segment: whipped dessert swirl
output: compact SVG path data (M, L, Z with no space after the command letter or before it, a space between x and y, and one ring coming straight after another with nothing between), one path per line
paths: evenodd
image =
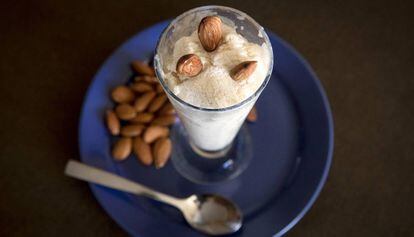
M266 44L260 45L250 42L241 35L237 33L235 28L225 24L221 25L222 36L218 45L214 51L207 51L203 46L199 38L199 33L196 29L190 36L184 36L175 42L173 53L167 59L167 70L163 73L171 91L181 99L195 106L205 108L225 108L237 104L246 99L257 91L265 79L269 69L270 59L269 51ZM189 76L185 74L177 73L177 62L185 55L197 55L202 64L202 69L197 75ZM235 80L232 76L233 69L244 62L255 62L255 68L248 77L243 80Z

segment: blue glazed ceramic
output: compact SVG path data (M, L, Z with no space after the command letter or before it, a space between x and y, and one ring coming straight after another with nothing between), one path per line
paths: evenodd
M158 39L163 29L167 26L168 22L162 22L151 27L132 37L110 56L97 73L87 93L80 120L79 141L81 160L86 163L115 173L148 186L159 191L179 197L185 197L193 193L218 193L236 202L241 208L245 216L243 229L232 236L281 236L296 224L312 206L321 190L327 177L332 158L333 148L333 123L328 101L321 85L308 63L290 46L275 34L268 32L274 52L275 60L272 78L257 103L259 118L256 123L247 125L253 144L253 157L247 169L239 176L233 180L213 185L202 185L192 183L178 174L170 162L161 170L142 166L133 156L123 162L116 162L111 158L110 151L112 139L106 129L103 119L105 110L114 106L108 95L111 89L117 85L127 82L131 76L130 62L135 59L147 60L152 56ZM171 207L140 197L91 184L91 189L101 205L112 218L131 235L140 237L169 236L204 236L189 227L178 211Z

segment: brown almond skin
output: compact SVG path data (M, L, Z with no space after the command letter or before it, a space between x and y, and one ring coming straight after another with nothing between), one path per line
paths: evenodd
M138 112L142 112L145 110L156 95L157 94L153 91L149 91L144 94L136 99L134 106L136 111Z
M153 154L155 166L158 169L164 167L169 158L171 154L172 147L172 143L170 139L168 138L159 138L155 143L153 147Z
M146 82L137 82L132 84L131 83L130 88L134 91L140 93L142 93L154 90L154 89L151 84L150 84Z
M175 123L176 119L176 116L172 114L173 115L163 115L154 119L151 124L153 125L166 126L170 126Z
M254 106L251 110L247 116L247 121L250 122L256 122L258 117L256 107Z
M125 86L117 86L112 90L111 95L112 100L118 103L128 103L134 100L135 96L132 90Z
M110 133L110 134L115 136L120 134L120 122L118 118L113 110L107 110L106 113L106 122L108 129Z
M151 76L146 75L142 76L138 76L134 78L134 81L139 82L146 82L151 84L155 84L158 83L158 79L154 76Z
M137 123L149 123L153 120L154 116L152 113L148 113L142 112L144 113L138 113L135 118L131 119L130 122Z
M193 77L199 74L202 70L203 69L203 65L200 59L197 55L193 54L189 54L182 56L177 62L176 70L178 74L189 77Z
M220 18L216 16L207 16L202 19L199 25L198 30L198 36L201 43L204 49L208 52L214 51L218 46L221 40L222 36L222 23Z
M166 115L175 114L175 110L171 103L167 102L168 103L165 103L163 107L162 107L158 113L160 114L158 115Z
M166 137L169 135L169 129L166 127L155 125L150 125L145 131L143 135L143 140L147 143L149 144L153 142L159 138Z
M164 91L162 86L159 82L156 86L156 89L155 89L158 94L164 93Z
M233 80L238 81L247 79L255 70L257 66L257 61L247 61L241 63L232 69L230 73Z
M154 76L155 74L154 69L148 65L148 64L138 60L136 60L131 63L132 68L138 73L143 75Z
M135 124L137 125L127 125L122 127L120 133L121 131L121 135L125 137L132 137L139 136L142 132L144 130L145 126L140 124Z
M115 110L117 117L123 120L128 120L133 119L136 115L136 113L135 108L128 104L119 104L121 105L116 106Z
M132 139L127 137L122 137L124 138L119 139L114 145L112 149L112 155L115 160L120 161L124 160L130 155L132 148Z
M137 157L139 161L143 164L147 166L151 165L153 162L153 158L150 145L144 142L141 137L136 137L133 142L133 149L134 153Z
M167 100L167 96L164 94L160 94L151 102L148 108L148 112L150 112L152 113L160 109Z

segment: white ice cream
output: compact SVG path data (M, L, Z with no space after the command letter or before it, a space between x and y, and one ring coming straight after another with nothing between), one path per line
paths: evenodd
M196 30L192 35L187 37L183 37L176 42L167 68L169 72L165 74L169 86L174 93L183 100L195 106L206 108L225 108L236 104L244 100L256 92L266 77L268 71L270 60L269 52L266 45L261 46L247 41L244 37L239 34L231 27L223 24L222 30L223 34L222 42L216 50L212 52L206 52L203 48L200 42ZM179 58L187 54L195 54L200 57L203 64L203 70L199 75L189 78L175 74L176 64ZM247 80L235 81L230 77L230 71L237 65L245 61L252 61L254 60L258 62L256 69L252 75Z
M224 108L238 104L254 94L262 84L268 73L271 60L270 50L266 44L260 45L249 42L232 27L222 24L223 35L222 40L216 51L206 53L199 40L197 31L176 41L173 49L173 53L169 55L164 55L165 62L164 79L173 93L184 101L198 107L214 109ZM170 98L193 143L200 148L208 151L221 150L231 143L257 98L257 97L247 103L233 109L221 111L208 111L198 110L185 105L172 98ZM203 70L199 75L189 78L176 74L176 64L179 58L187 54L195 54L199 56L203 64ZM247 80L235 81L230 77L230 70L242 62L256 60L258 65L252 75Z

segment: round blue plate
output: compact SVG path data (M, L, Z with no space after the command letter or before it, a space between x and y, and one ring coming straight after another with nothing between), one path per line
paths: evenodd
M284 234L298 222L313 204L324 184L328 174L333 152L333 122L327 98L320 83L308 63L289 45L273 33L268 33L274 50L275 60L273 75L268 85L257 102L259 117L257 123L247 125L253 141L253 158L248 168L236 179L216 185L197 185L180 176L174 169L170 161L162 170L141 166L133 156L121 163L113 161L110 154L111 140L103 121L105 109L114 107L109 97L110 90L117 85L127 82L131 76L130 61L137 59L145 60L151 58L160 34L169 22L161 22L134 36L113 53L97 73L87 93L80 120L79 141L81 158L83 162L115 173L165 193L179 197L185 197L193 193L219 193L235 201L241 208L245 216L243 228L233 236L279 236ZM171 207L143 198L91 184L91 189L99 202L111 217L131 235L143 237L166 236L204 236L189 227L178 211Z

